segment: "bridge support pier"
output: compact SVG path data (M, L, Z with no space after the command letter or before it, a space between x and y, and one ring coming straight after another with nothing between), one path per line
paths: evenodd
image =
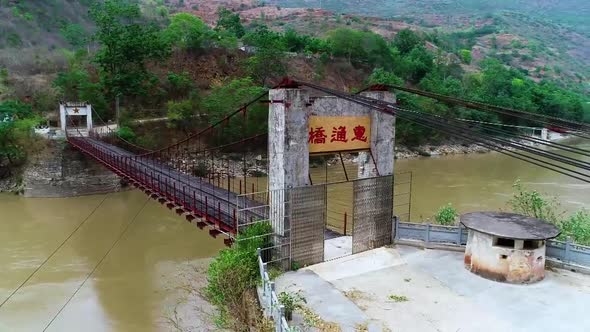
M306 105L309 99L307 91L298 89L274 89L269 92L271 103L269 109L268 138L269 172L270 209L270 218L275 233L281 236L285 235L285 231L290 228L288 215L289 215L288 207L285 203L289 201L289 189L309 185L309 164L308 129L307 125L309 117L306 110Z

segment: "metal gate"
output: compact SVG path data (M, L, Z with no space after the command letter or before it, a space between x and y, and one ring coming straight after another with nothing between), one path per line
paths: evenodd
M297 265L302 266L320 263L324 261L324 233L326 224L327 212L327 196L326 185L317 185L290 189L290 208L291 236L291 257L292 265Z
M361 179L355 180L353 184L353 223L352 246L352 253L354 254L387 245L392 244L393 196L393 176L382 176L373 178Z

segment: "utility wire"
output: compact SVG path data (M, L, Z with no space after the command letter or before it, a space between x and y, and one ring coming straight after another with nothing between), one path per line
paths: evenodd
M387 87L415 94L445 102L469 108L490 112L490 111L524 119L530 121L552 125L586 133L590 133L590 123L587 123L563 119L556 117L547 115L516 110L510 108L487 104L476 101L471 101L443 95L416 89L393 85L388 85ZM581 137L589 138L586 135Z
M500 146L487 142L475 136L462 134L439 125L434 125L424 122L417 118L410 118L403 116L401 118L435 130L441 131L453 136L459 137L491 149L493 150L520 160L525 161L543 168L548 169L584 182L590 183L590 176L573 170L538 159L524 154L509 150ZM582 175L582 177L576 175Z
M387 114L397 115L401 118L432 129L442 131L452 136L463 138L507 155L556 172L575 178L584 182L590 182L590 175L578 172L574 170L555 164L524 154L509 150L503 147L485 140L478 136L472 131L456 132L457 126L452 126L430 121L423 116L426 113L420 113L421 117L412 116L411 112L398 106L395 104L356 95L353 95L306 82L297 82L300 84L338 97ZM510 143L510 147L531 152L540 156L540 153L529 148L525 150L522 145ZM543 153L543 155L554 159L563 160L559 155L548 153Z
M123 237L140 214L146 206L150 198L148 197L143 204L139 211L135 215L131 221L127 224L125 228L99 262L87 276L83 282L79 285L75 291L64 304L57 313L45 327L42 331L46 331L47 329L61 313L63 310L70 302L87 281L94 273L98 268L113 249Z
M105 196L86 218L85 217L79 225L71 232L67 238L63 240L59 246L34 270L6 299L0 304L0 308L12 298L14 294L23 287L48 261L56 254L75 233L83 226L105 201L109 194L106 194Z

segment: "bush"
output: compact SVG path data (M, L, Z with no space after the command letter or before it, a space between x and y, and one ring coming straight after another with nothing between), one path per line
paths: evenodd
M293 311L302 307L305 302L306 304L306 300L300 293L300 291L296 292L282 292L278 295L278 299L280 303L284 306L286 320L290 321L292 319L292 315Z
M472 55L471 51L466 49L463 49L459 51L459 55L463 63L468 64L470 64L472 60Z
M544 198L541 194L534 190L527 190L518 179L513 185L513 187L516 191L513 196L509 201L513 211L521 214L543 220L558 225L561 218L561 214L557 212L558 207L559 205L555 198L549 199Z
M590 212L586 210L581 210L576 213L565 220L559 225L562 232L559 238L561 239L565 239L568 237L572 238L576 243L584 245L590 245Z
M442 225L454 225L458 214L456 209L452 207L451 202L446 205L441 207L436 214L435 217L436 222Z
M208 270L208 284L205 293L209 301L217 307L219 314L217 322L221 327L229 327L237 331L248 330L249 319L247 310L243 305L249 292L256 288L259 277L259 271L256 248L268 247L268 234L272 233L272 226L266 222L259 222L248 227L243 233L239 234L236 242L232 248L222 250L219 254L211 263Z
M117 135L121 138L127 141L132 142L135 140L136 136L135 132L129 127L125 126L121 126L117 131Z
M536 191L532 190L528 190L517 180L513 186L516 190L512 198L509 202L514 212L546 221L554 224L560 229L561 233L558 239L563 240L569 237L577 244L586 245L590 245L590 212L584 209L579 211L565 219L563 218L564 212L559 211L559 206L556 197L546 198Z
M206 177L209 173L209 167L207 163L205 162L199 162L198 164L193 167L192 173L194 176L201 177Z

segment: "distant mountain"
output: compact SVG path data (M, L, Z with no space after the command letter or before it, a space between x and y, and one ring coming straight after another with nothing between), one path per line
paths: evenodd
M0 0L0 48L23 48L39 46L51 48L66 47L80 42L85 37L90 26L88 22L88 7L92 0L80 1L58 0L45 1L39 0L32 1L16 0Z
M584 0L272 0L265 3L285 7L299 7L320 8L341 13L351 13L383 17L414 16L418 18L434 15L447 16L449 23L458 17L464 16L473 17L474 15L483 16L491 14L498 14L505 11L517 11L544 20L563 25L582 34L590 35L590 1Z
M572 81L576 84L584 84L585 91L589 88L588 81L590 74L590 1L586 0L271 0L265 4L284 8L295 8L300 7L319 8L340 13L378 17L403 21L423 28L427 31L438 28L450 33L455 33L479 27L483 24L494 26L495 33L482 34L477 37L473 52L482 56L498 56L509 65L529 72L532 78L551 77L558 80ZM492 49L493 40L508 41L499 49ZM491 19L493 24L484 22Z

